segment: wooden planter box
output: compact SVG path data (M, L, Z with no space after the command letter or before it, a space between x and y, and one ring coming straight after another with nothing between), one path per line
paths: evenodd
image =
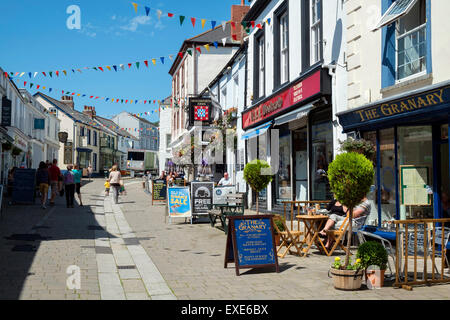
M359 290L361 286L362 282L362 278L364 274L364 270L340 270L332 268L331 267L330 272L332 276L335 288L341 290Z

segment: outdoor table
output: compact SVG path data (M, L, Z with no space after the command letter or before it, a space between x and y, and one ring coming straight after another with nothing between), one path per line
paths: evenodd
M305 236L301 244L302 247L305 243L308 246L302 250L305 256L310 249L313 243L315 243L318 249L322 252L322 251L327 252L324 244L320 238L319 233L322 228L328 219L328 215L297 215L296 218L304 223L305 227Z
M243 205L238 205L222 204L214 204L215 207L221 211L221 215L222 213L223 215L224 209L234 209L235 212L237 208L241 208L242 206Z

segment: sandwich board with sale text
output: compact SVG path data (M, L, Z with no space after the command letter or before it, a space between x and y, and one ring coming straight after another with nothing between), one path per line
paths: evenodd
M236 276L239 276L239 270L243 268L264 268L273 266L278 274L279 269L275 243L273 224L273 220L271 215L257 215L253 216L229 216L227 240L224 265L224 268L227 268L228 263L235 262Z
M171 222L172 218L190 218L192 225L192 213L190 196L189 187L169 187L167 197L168 201L168 205L169 225Z

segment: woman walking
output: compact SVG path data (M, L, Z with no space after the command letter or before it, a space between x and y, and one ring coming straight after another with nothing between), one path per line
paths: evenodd
M74 167L72 171L74 175L75 189L75 191L78 197L80 206L83 206L82 202L81 193L81 186L82 172L79 168L78 165L74 165Z
M74 208L74 198L75 188L74 175L72 171L72 165L67 165L67 170L64 174L63 179L65 187L66 199L67 208Z
M39 187L39 189L41 196L41 205L42 209L46 209L46 206L45 206L48 195L48 191L50 183L50 176L48 171L48 167L45 162L41 161L39 165L39 167L36 173L36 182Z
M117 165L114 165L111 169L110 176L109 174L109 179L110 185L113 191L113 193L114 203L117 204L118 202L119 195L121 184L120 186L121 176L120 170L119 172L118 169Z

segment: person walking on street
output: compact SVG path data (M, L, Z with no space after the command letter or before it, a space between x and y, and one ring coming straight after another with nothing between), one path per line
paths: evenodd
M51 191L50 206L53 206L55 203L55 198L58 192L60 191L59 180L61 176L61 172L58 166L57 165L57 161L55 158L49 170L50 179Z
M68 208L74 208L74 197L75 189L74 174L72 171L73 166L68 164L67 169L67 170L64 175L63 178L65 188L67 209Z
M46 209L46 206L45 206L48 195L48 191L50 183L50 177L49 173L48 168L45 162L41 161L39 165L39 167L36 173L36 182L39 187L39 189L41 196L41 205L42 209Z
M111 171L109 175L109 180L111 187L113 191L113 195L114 203L118 205L118 201L121 184L120 186L121 176L120 170L119 172L116 164L111 169Z
M74 167L72 171L74 176L75 187L75 191L78 197L80 206L83 206L82 202L81 193L81 187L82 171L80 170L78 165L74 165Z

